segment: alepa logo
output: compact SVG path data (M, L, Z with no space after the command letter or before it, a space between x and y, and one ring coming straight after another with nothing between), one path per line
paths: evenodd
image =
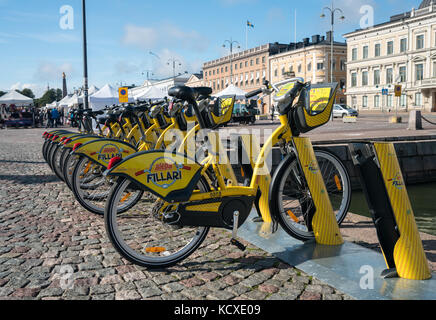
M177 164L174 160L167 158L163 157L156 160L151 164L150 168L136 173L137 177L143 175L141 174L146 174L146 183L148 184L152 183L156 186L165 189L169 188L178 181L182 180L183 176L182 170L191 170L191 167L181 164Z
M122 158L123 156L124 150L119 148L115 145L111 144L108 144L103 146L98 154L97 160L102 161L102 162L108 164L111 159L115 157L117 157Z
M309 170L312 174L316 174L318 171L319 170L317 165L315 161L310 162L308 165L304 166L309 169Z
M403 189L404 185L404 183L400 173L397 173L394 178L388 180L388 182L392 182L392 184L396 189L401 190Z

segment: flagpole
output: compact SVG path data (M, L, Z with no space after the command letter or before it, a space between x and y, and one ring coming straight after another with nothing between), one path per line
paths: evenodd
M248 50L248 21L246 24L246 50Z

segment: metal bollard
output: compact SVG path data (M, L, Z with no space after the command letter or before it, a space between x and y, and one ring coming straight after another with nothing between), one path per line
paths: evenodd
M411 111L410 112L409 119L409 123L408 130L421 130L423 129L422 124L421 110L413 110Z

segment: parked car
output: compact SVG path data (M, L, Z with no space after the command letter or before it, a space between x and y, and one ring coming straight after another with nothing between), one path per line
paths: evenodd
M249 105L235 104L233 112L232 122L234 123L249 124L254 124L256 121L256 115L260 115L260 111L252 105Z
M359 115L358 111L357 111L346 105L342 104L335 104L334 106L333 113L333 117L338 117L342 118L346 116L354 116L358 117Z

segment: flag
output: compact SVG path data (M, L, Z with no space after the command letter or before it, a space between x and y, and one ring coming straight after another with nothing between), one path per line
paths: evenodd
M247 26L250 27L254 28L254 24L253 24L247 20Z

